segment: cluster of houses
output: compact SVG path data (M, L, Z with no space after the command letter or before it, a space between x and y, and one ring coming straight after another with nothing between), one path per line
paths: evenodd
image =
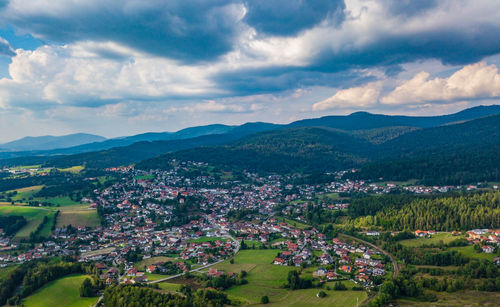
M351 278L351 274L355 281L359 282L365 285L370 285L372 276L382 276L386 274L385 265L378 251L372 249L362 245L355 246L344 242L337 238L333 239L332 244L326 243L323 239L313 239L312 241L316 240L317 245L311 244L304 244L304 240L297 240L297 242L286 241L280 242L283 248L273 260L273 264L277 265L292 266L300 266L304 264L311 265L320 265L320 267L313 272L313 277L321 279L332 280L343 278ZM319 250L322 253L314 253Z
M486 253L494 253L495 249L500 247L500 230L480 229L475 229L466 232L467 236L466 239L472 244L476 244L481 246L481 250Z

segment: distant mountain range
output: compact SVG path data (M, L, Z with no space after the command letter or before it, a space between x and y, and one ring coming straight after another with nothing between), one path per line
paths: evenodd
M500 106L480 106L449 115L421 117L380 115L360 112L345 116L327 116L322 118L301 120L285 125L266 123L248 123L240 126L212 125L188 128L172 133L149 133L91 143L65 148L33 151L0 153L6 159L0 160L0 165L43 163L48 166L66 167L83 164L88 168L97 168L133 164L140 168L163 168L170 159L204 161L221 167L273 172L288 172L292 171L315 172L361 167L364 175L402 179L414 175L412 165L405 165L407 176L397 176L405 172L394 170L389 175L387 163L394 162L413 161L421 169L435 157L434 161L441 160L449 171L456 167L445 161L453 156L456 161L473 158L462 156L473 152L487 161L492 173L499 167L490 157L500 143ZM448 178L459 178L454 174L450 174ZM422 171L419 176L430 176ZM470 175L470 169L462 172ZM440 166L433 165L434 171Z
M348 131L323 127L303 127L275 130L251 135L225 145L199 147L175 152L139 162L135 167L143 169L154 169L166 167L171 159L205 162L224 169L244 169L252 171L286 173L292 172L315 173L352 168L361 168L361 172L356 174L357 178L397 180L419 179L428 184L459 184L482 181L500 181L500 115L493 115L474 120L441 126L421 129L409 129L405 127L382 128L353 131Z
M0 144L0 151L6 151L10 152L21 151L51 150L53 149L70 147L95 142L101 142L107 140L104 137L96 135L80 133L61 136L51 136L29 137L25 137L21 139L2 144Z

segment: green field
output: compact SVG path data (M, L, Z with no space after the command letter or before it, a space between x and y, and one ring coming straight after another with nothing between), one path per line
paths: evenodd
M6 278L8 274L18 266L19 265L12 265L4 268L0 268L0 280Z
M160 289L172 292L175 292L179 290L180 288L180 284L171 283L165 282L161 283L158 283Z
M361 304L368 296L365 291L346 291L322 290L328 295L323 298L319 298L315 295L322 289L305 289L303 290L299 290L289 291L287 295L283 298L275 301L271 299L270 304L261 306L293 306L298 307L305 306L303 307L318 306L357 306L357 303Z
M277 254L278 250L266 249L268 250L242 250L235 256L233 265L228 260L215 266L215 268L228 272L240 273L243 269L248 272L247 278L249 284L232 287L226 291L230 299L238 301L242 304L259 304L261 296L268 295L272 306L355 306L358 298L360 304L368 297L365 291L342 291L324 290L329 295L322 299L316 297L319 289L308 289L291 291L282 287L287 281L288 272L292 270L297 270L298 268L271 264L274 258ZM347 282L350 289L354 285L350 282Z
M453 293L441 292L431 292L437 295L438 301L430 303L424 302L420 302L408 299L400 299L396 300L397 306L431 306L435 307L468 306L498 306L500 301L500 293L491 292L473 291L458 291Z
M0 207L0 214L5 216L14 215L24 216L28 223L16 233L14 239L20 239L29 237L30 233L34 231L43 220L44 216L48 216L52 220L56 210L43 208L22 206L11 206L5 205ZM50 234L50 226L48 231L45 226L41 233L47 236Z
M160 256L156 257L152 257L147 259L141 260L141 261L134 264L134 268L135 267L141 270L145 267L149 266L155 263L162 262L167 262L169 261L174 262L176 259L168 257Z
M55 218L56 212L54 211L52 212L51 212L46 216L48 217L48 221L49 222L45 223L40 232L39 235L46 238L50 236L52 232L52 226L56 223Z
M419 247L424 245L435 244L439 244L441 241L446 244L456 239L465 238L461 235L455 236L448 232L443 232L441 233L437 233L430 238L419 238L411 239L400 241L401 244L408 247Z
M469 246L449 248L449 250L455 250L461 253L465 256L472 258L479 259L485 259L493 262L493 258L499 256L494 253L490 253L490 254L482 252L480 253L476 253L472 245Z
M33 198L35 194L39 192L43 187L43 185L40 185L36 186L32 186L14 190L8 191L5 193L13 192L17 192L17 194L12 197L12 200L16 202L27 202L32 198Z
M23 302L26 307L51 307L55 306L76 307L87 307L93 305L97 300L97 298L81 298L79 295L79 289L84 280L88 276L82 275L71 275L49 283L32 295L26 298Z
M66 196L59 196L55 197L46 197L48 198L41 197L35 198L36 201L43 202L48 202L54 205L63 207L68 206L83 205L84 203L72 200L70 197Z
M68 225L77 226L98 227L100 224L99 218L97 214L97 210L93 209L88 209L88 205L82 205L78 206L70 206L57 208L60 210L59 218L58 216L56 227L63 227Z
M309 225L302 223L298 221L293 220L281 217L276 217L276 221L277 220L281 222L284 222L293 227L299 229L304 229L310 227Z
M138 176L135 176L135 179L138 180L151 180L155 178L155 176L153 175L142 175Z
M285 283L289 271L293 269L292 267L279 266L271 264L278 251L276 250L243 250L238 253L234 259L234 264L230 264L228 260L216 266L217 269L227 272L231 272L238 273L245 269L248 273L247 279L249 283L245 285L233 287L226 291L231 298L247 303L258 303L261 296L266 295L273 299L281 299L285 297L288 291L280 287Z
M202 238L195 239L191 239L186 242L193 243L197 243L210 242L221 241L225 241L229 240L228 238L214 237L200 237Z
M376 182L377 186L385 186L388 184L393 184L397 186L407 186L414 185L418 182L417 181L416 179L411 179L407 181L382 181L377 183Z
M61 169L57 169L60 171L65 172L77 173L81 172L84 168L83 166L73 166L73 167Z
M156 274L152 273L154 274L149 273L145 273L145 274L148 278L148 281L154 281L165 278L171 276L169 275Z

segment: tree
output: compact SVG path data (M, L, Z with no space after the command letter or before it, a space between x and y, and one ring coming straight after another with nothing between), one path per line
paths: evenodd
M347 290L347 288L344 284L340 282L336 282L334 286L334 290L338 290L342 291Z
M263 304L267 304L269 303L269 299L268 296L262 296L261 299L261 303Z
M320 291L317 295L319 296L317 297L323 298L327 296L327 295L324 291Z
M91 297L92 295L93 290L91 280L88 278L86 278L83 282L80 288L80 296L83 297Z

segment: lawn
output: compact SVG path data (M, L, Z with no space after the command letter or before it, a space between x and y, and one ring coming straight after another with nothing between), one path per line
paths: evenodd
M38 193L43 187L43 185L40 185L36 186L32 186L5 192L8 193L14 191L18 193L12 197L12 200L17 202L24 201L22 202L27 202L31 199L30 198L34 197L34 194Z
M88 205L79 205L81 206L76 206L62 207L58 208L60 211L57 221L56 227L61 227L69 225L76 226L98 227L100 224L99 218L97 214L97 210L93 209L88 209Z
M491 292L473 291L458 291L453 293L441 292L432 292L437 295L438 301L429 303L424 302L420 302L408 299L398 299L396 302L398 306L451 306L498 306L498 302L500 302L500 293Z
M160 288L160 289L172 292L175 292L179 290L181 285L179 284L164 282L158 284Z
M247 247L251 248L253 247L258 248L263 245L262 242L254 240L244 240L244 242L247 246Z
M51 212L47 215L48 219L48 221L42 228L39 234L41 236L46 238L50 236L52 232L52 227L56 221L55 222L55 218L56 212L54 211L52 212Z
M155 175L141 175L139 176L135 176L135 179L138 180L151 180L155 178Z
M84 280L89 276L81 275L71 275L49 283L23 301L24 305L28 307L51 307L55 306L76 307L87 307L93 305L97 300L97 298L81 298L79 295L79 289Z
M49 197L45 198L41 197L35 198L36 201L43 202L47 202L57 206L58 205L61 207L70 206L81 205L85 204L84 203L72 200L70 197L66 196L58 196L54 197Z
M52 209L40 208L36 207L20 206L12 206L7 205L3 206L0 206L0 214L5 216L14 215L24 216L28 223L16 233L14 239L20 239L29 237L29 234L34 231L43 220L44 216L53 217L56 212ZM46 235L51 233L46 230L47 229L43 229L42 233Z
M261 306L292 306L299 307L303 306L307 307L312 306L357 306L358 301L360 305L368 297L366 291L345 291L323 290L327 295L326 297L322 298L317 297L317 293L322 289L305 289L299 290L289 291L287 295L280 299L274 300L270 298L270 304Z
M141 270L145 267L149 266L155 263L162 262L166 262L170 261L172 262L176 261L176 259L168 257L160 256L156 257L153 257L146 259L141 260L141 261L134 264L134 268L135 267Z
M310 227L309 225L302 223L298 221L293 220L281 217L276 217L277 220L281 222L284 222L293 227L299 229L304 229Z
M236 299L245 303L258 303L261 296L266 295L273 299L281 299L287 295L287 290L281 287L286 281L289 272L293 267L280 266L271 264L274 258L277 254L279 250L243 250L238 253L234 259L234 265L227 261L216 266L217 269L229 272L239 273L243 270L248 272L247 278L248 284L230 288L226 291L231 299Z
M15 269L18 265L12 265L4 268L0 268L0 280L1 280L7 277L8 274Z
M148 281L154 281L165 278L171 276L171 275L156 274L152 273L154 274L149 273L145 273L146 277L147 275Z
M472 245L469 246L459 247L455 247L448 249L451 250L455 250L461 253L465 256L472 258L479 259L485 259L493 262L493 258L499 256L494 253L490 253L490 254L482 252L477 254L474 250Z
M229 240L228 238L216 237L200 237L202 238L195 239L191 239L186 242L193 243L197 243L210 242L221 241L225 241Z
M77 173L81 172L84 168L83 166L73 166L73 167L61 169L57 169L60 171L65 172Z
M408 247L417 247L425 245L434 244L439 244L441 240L445 244L449 243L454 240L457 239L464 238L461 235L455 236L448 232L440 232L442 233L437 233L430 238L419 238L404 240L400 241L401 244Z

